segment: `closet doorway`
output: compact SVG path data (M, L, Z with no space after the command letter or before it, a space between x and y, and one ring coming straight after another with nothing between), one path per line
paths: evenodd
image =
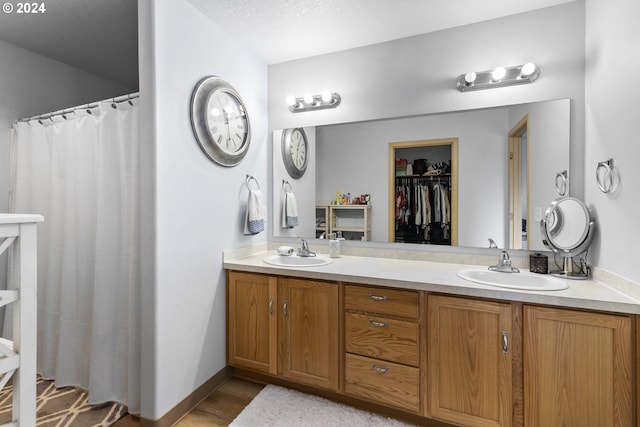
M458 138L395 142L389 143L389 242L449 245L457 245L458 237L458 195L458 173L457 168Z
M529 114L524 116L508 134L508 166L509 188L509 249L529 249L529 208L530 204L529 187L529 170L528 166L529 150L530 143L529 138Z

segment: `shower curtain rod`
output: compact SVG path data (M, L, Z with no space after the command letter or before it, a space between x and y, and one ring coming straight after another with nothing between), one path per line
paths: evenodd
M66 114L73 113L78 110L87 110L91 115L91 109L97 107L102 103L111 103L114 109L118 103L129 102L134 99L139 98L139 92L135 92L135 93L124 95L95 102L52 112L17 120L13 123L26 122L34 120L40 121L50 119L57 116L61 116L66 120Z

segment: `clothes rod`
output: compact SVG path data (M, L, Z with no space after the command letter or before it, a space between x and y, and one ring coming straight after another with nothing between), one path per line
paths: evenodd
M82 105L44 114L16 120L15 123L24 122L28 122L34 120L46 120L58 116L63 116L67 114L73 113L78 110L90 110L97 107L103 103L111 103L114 109L116 105L123 102L129 102L134 99L139 98L139 92L130 94L124 95Z

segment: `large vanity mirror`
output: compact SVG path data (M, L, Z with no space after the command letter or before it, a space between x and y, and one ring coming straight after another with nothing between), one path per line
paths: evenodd
M514 249L545 250L538 224L546 207L557 197L556 176L569 170L570 148L570 99L548 101L446 113L304 128L314 141L310 149L311 161L315 160L315 180L294 182L307 197L313 195L317 206L329 206L335 202L336 194L370 195L367 239L376 242L389 242L389 185L390 173L389 144L396 142L453 138L457 139L457 210L457 246L487 248L491 237L500 247ZM301 228L292 232L274 227L275 237L294 235L307 238L316 238L314 212L321 212L312 205L308 219L300 216ZM280 204L278 191L274 191L274 207ZM274 131L274 141L278 141L283 131ZM274 174L274 188L283 178ZM518 167L509 166L509 160L518 162ZM274 169L279 160L274 150ZM518 148L514 159L514 145Z

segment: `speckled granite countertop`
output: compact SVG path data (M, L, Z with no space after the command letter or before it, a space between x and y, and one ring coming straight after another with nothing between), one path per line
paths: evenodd
M257 253L236 259L228 259L225 253L224 269L313 279L317 279L419 290L465 296L576 308L635 314L640 314L640 301L611 286L592 280L565 280L570 288L557 291L528 291L499 288L467 281L458 277L456 271L467 268L479 268L483 266L475 265L360 256L341 256L328 265L301 268L297 267L280 267L264 263L263 258L277 253L271 250Z

